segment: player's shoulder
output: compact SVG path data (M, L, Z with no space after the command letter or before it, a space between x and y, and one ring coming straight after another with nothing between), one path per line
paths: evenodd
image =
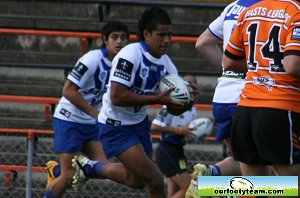
M103 54L100 49L94 49L96 50L91 50L82 56L79 60L81 63L89 65L95 63L99 63L99 61L103 58Z
M137 60L141 57L142 51L141 46L136 42L137 43L132 43L127 45L123 48L120 51L116 56L115 59L117 59L122 58L127 60L131 62L135 62Z
M139 42L133 42L135 43L131 43L122 48L120 52L118 53L127 53L127 54L131 53L135 53L143 50L142 49L142 48Z
M298 16L299 16L300 6L300 1L295 1L289 0L291 1L285 1L286 4L290 4L292 6L288 6L285 11L287 12L291 12L287 14Z

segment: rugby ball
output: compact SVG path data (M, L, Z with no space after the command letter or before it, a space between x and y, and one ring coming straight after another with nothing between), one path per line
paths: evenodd
M213 128L213 123L210 118L200 117L202 118L198 118L192 121L189 125L190 128L194 128L196 129L192 130L192 133L195 134L198 140L202 140L212 132Z
M231 179L230 182L230 187L233 189L245 189L252 190L254 187L254 185L248 180L242 177L235 177Z
M170 98L171 96L172 100L186 104L192 101L192 89L189 85L189 83L182 78L177 75L173 74L168 74L160 80L159 85L159 91L163 92L172 88L175 87L175 88L170 94Z

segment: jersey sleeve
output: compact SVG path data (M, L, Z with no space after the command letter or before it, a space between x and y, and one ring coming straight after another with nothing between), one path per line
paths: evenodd
M94 72L98 62L95 56L93 56L91 52L88 52L88 53L81 57L77 62L71 72L68 76L67 79L78 86L78 87L82 88L85 83L90 80L91 76L93 76Z
M138 50L137 45L128 45L121 50L113 60L112 64L111 75L111 82L116 82L121 84L127 87L131 87L133 85L136 73L141 60L141 55L142 57L140 50Z
M177 68L168 56L166 54L167 58L168 72L169 74L173 74L178 75L178 71Z
M197 110L195 106L193 106L192 109L192 120L196 119L197 117Z
M228 43L224 52L228 57L236 60L245 58L245 53L242 34L242 21L240 21L244 18L241 16L240 15L237 25L231 35Z
M211 33L217 38L220 40L224 40L224 27L223 29L226 14L227 14L229 9L236 4L236 1L226 6L222 12L219 17L218 17L210 24L208 28Z
M284 51L284 55L296 55L300 56L300 17L298 14L293 20L287 31L286 42L285 48Z
M171 123L171 122L173 115L169 114L166 107L164 106L159 113L154 119L152 122L153 124L163 127L169 126Z
M220 40L223 40L223 30L222 23L223 21L220 15L219 17L214 20L209 26L208 28L211 33L217 38Z

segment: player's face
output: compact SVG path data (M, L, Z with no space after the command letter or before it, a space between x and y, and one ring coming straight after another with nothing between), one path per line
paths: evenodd
M106 48L108 49L110 57L113 56L113 57L126 45L128 41L126 33L121 31L122 32L114 32L110 33L108 38L105 40Z
M149 50L150 54L157 58L158 58L162 55L167 53L169 45L170 45L172 34L172 25L158 25L155 31L154 29L151 33L146 30L144 31L144 35L145 41L149 46Z

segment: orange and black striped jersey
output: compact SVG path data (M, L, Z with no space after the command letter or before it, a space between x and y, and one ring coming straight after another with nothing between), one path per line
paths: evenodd
M226 48L225 54L230 58L237 59L246 58L248 70L246 79L247 83L240 96L240 101L238 105L252 107L263 107L289 110L300 113L300 79L286 73L283 67L283 60L284 56L291 54L300 56L300 6L299 2L290 0L265 0L254 5L245 10L239 17L237 25L230 38L230 41Z

